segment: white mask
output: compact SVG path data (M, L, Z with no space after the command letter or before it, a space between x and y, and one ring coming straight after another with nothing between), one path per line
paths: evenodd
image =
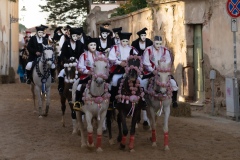
M115 32L115 38L118 39L119 39L119 37L118 32Z
M95 52L96 50L96 43L94 42L92 42L88 44L88 50L91 52Z
M59 36L63 34L59 32L57 33Z
M71 37L73 41L77 41L78 37L77 38L77 34L72 34Z
M146 40L146 34L141 34L140 37L141 41L145 42Z
M101 35L103 39L106 39L108 35L108 33L106 32L102 32Z
M37 31L37 35L40 39L41 38L43 37L43 33L45 32L41 31Z
M153 45L156 50L159 50L161 48L162 42L163 41L154 41Z
M128 45L129 40L127 39L122 39L121 41L121 45L124 47Z

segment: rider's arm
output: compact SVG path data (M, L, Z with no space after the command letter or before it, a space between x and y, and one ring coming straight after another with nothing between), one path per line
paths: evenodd
M59 46L61 49L65 41L65 37L66 36L62 35L59 41Z
M77 67L79 72L83 74L88 74L89 70L88 70L85 65L84 54L86 53L83 53L80 57L78 62L78 66Z
M30 53L35 54L36 54L37 51L35 46L34 45L34 40L35 36L34 36L32 37L31 37L28 43L28 44L27 48Z
M143 65L144 65L146 70L150 72L151 72L155 69L152 68L152 64L150 62L150 57L147 49L146 48L143 54Z
M109 53L109 54L108 58L110 62L111 62L115 65L120 65L122 61L118 60L116 54L115 49L116 48L112 47Z
M173 90L173 91L177 91L178 89L178 87L176 81L174 79L170 79L170 83Z

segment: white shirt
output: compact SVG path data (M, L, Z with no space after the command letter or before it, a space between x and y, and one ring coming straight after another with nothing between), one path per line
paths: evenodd
M104 41L101 39L100 38L101 48L106 48L107 46L107 40Z
M126 59L130 56L130 52L132 48L132 47L128 45L124 47L123 48L121 44L117 45L114 45L111 49L109 53L109 57L108 58L112 63L116 65L120 65L120 63L124 60L128 60ZM133 53L134 54L138 54L138 53L134 48ZM116 46L117 50L115 52L115 48Z
M71 46L71 47L74 51L76 48L76 42L70 42Z
M166 59L166 63L168 63L172 62L172 60L169 50L164 47L162 47L158 50L157 50L152 46L154 45L147 47L144 52L143 55L143 64L147 70L147 71L152 72L155 68L155 66L158 66L158 61L162 59L164 57ZM165 55L163 55L164 53L164 48L165 50ZM149 49L152 52L150 53L149 54ZM153 63L154 65L151 64Z
M38 43L42 43L43 41L42 36L41 38L37 36L36 35L37 41Z
M141 50L145 50L146 44L146 42L143 43L139 42L139 46Z
M88 51L87 51L82 54L81 55L79 58L78 67L81 71L82 69L82 73L85 74L87 74L88 73L90 68L94 68L93 67L95 56L100 57L106 57L100 52L96 51L96 54L95 55L92 53Z
M61 49L65 41L65 35L62 35L59 41L59 46L61 51Z

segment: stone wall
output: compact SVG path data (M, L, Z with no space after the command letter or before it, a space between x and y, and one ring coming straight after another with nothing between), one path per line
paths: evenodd
M133 32L132 40L137 38L136 32L144 27L148 27L147 37L151 38L155 35L162 35L164 45L170 49L173 53L175 58L174 65L174 75L179 86L179 100L185 100L188 98L194 100L194 65L193 52L194 40L193 42L194 25L199 24L203 25L202 26L203 60L202 61L204 76L204 90L205 94L204 96L207 101L211 98L211 91L209 75L211 69L216 70L217 74L215 82L216 99L225 99L225 77L229 76L233 76L233 34L231 31L231 19L226 10L226 0L157 0L153 1L149 1L149 7L127 15L106 19L106 21L111 22L111 28L122 26L124 31ZM238 25L237 40L237 51L239 54L240 48L240 25ZM240 58L238 53L237 62L238 68L240 68ZM101 23L96 23L98 28Z

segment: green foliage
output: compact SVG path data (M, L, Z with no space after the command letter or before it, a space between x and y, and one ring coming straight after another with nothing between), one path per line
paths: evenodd
M55 25L61 24L78 25L82 25L86 17L87 13L89 13L89 1L87 0L46 0L46 5L40 5L40 7L42 10L42 12L48 12L50 13L48 18L47 21L48 23L57 24Z
M120 7L119 6L116 10L116 13L112 14L111 17L124 15L141 9L147 7L147 3L146 0L128 0L125 4L121 4Z
M20 32L27 29L23 24L19 23L19 32Z

